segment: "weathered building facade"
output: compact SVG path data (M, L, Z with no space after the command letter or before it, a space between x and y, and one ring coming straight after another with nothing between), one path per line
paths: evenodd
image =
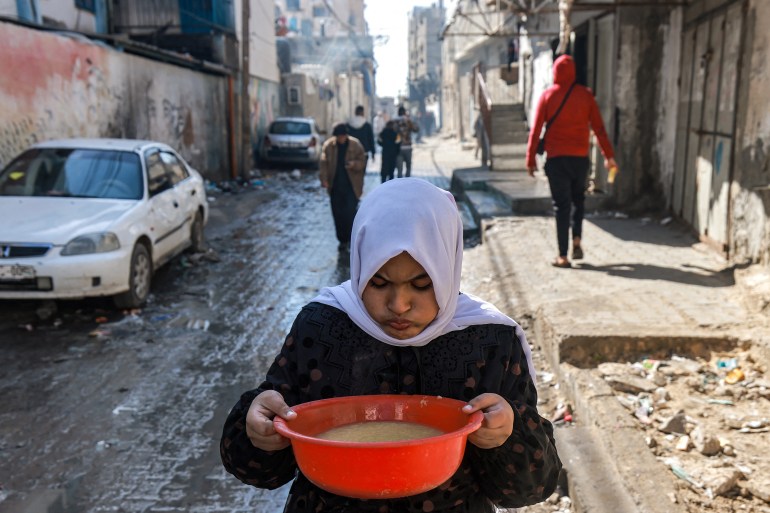
M609 205L639 211L653 208L667 210L687 224L706 242L736 262L752 261L770 264L770 159L767 148L770 135L770 43L765 27L770 25L770 3L762 0L657 0L626 2L620 0L560 2L562 13L553 2L537 0L502 4L516 21L513 34L520 50L518 96L530 118L542 91L552 83L552 63L557 52L566 51L576 59L579 81L593 89L622 170L614 185L608 186L603 161L595 145L591 151L595 189L605 192ZM477 29L479 40L494 38Z
M279 36L280 47L285 49L285 61L282 66L282 97L289 115L313 117L322 133L330 133L333 124L348 121L353 115L357 105L363 106L368 117L373 117L375 109L375 96L373 38L369 35L364 16L364 0L280 0L276 5L276 32Z
M414 7L409 15L408 34L408 45L409 57L408 82L410 103L417 105L420 113L424 115L428 114L440 122L441 63L442 65L440 36L445 20L445 13L443 1L428 7ZM428 132L427 126L422 126L423 131Z
M172 145L209 179L220 180L245 174L252 166L251 154L256 154L262 133L281 107L273 21L255 13L248 18L249 53L255 57L245 64L240 43L244 30L242 1L180 2L176 0L120 2L113 0L77 1L67 7L61 2L33 0L0 4L0 35L5 43L0 49L0 65L15 72L0 77L0 162L5 163L32 142L60 137L118 137L155 139ZM271 0L258 0L249 3L251 8L272 9ZM99 31L102 26L111 29L106 33Z

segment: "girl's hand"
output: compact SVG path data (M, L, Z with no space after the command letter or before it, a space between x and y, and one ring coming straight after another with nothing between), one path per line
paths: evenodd
M272 419L277 415L286 420L294 419L297 414L288 407L281 394L275 391L270 390L261 393L252 402L246 417L246 433L252 444L257 448L268 451L275 451L283 449L290 445L290 440L282 436L275 431Z
M483 411L484 417L481 427L469 436L468 440L479 448L488 449L499 447L506 441L513 431L514 414L511 405L498 394L486 393L473 398L462 410L469 414L479 410Z

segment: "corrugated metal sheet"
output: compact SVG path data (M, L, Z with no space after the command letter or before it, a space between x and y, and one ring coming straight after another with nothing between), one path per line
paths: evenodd
M133 33L163 28L165 32L190 34L235 33L234 12L234 0L115 0L114 4L117 29L122 32Z

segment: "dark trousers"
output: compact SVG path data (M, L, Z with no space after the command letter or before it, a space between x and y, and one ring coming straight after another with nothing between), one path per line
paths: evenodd
M400 152L397 158L397 174L400 179L402 176L402 168L404 173L404 176L409 177L411 176L412 162L412 147L411 146L407 147L401 147Z
M394 175L396 167L397 154L392 155L385 152L381 153L381 182L384 183L385 181L394 179Z
M560 256L566 257L568 253L569 242L570 214L572 210L572 237L582 237L582 224L584 216L584 205L586 184L589 162L588 157L555 157L546 160L545 171L548 178L556 220L557 238Z
M351 239L353 221L356 213L359 201L354 192L346 171L342 170L335 173L334 181L330 195L332 215L334 220L337 239L341 243L349 243Z

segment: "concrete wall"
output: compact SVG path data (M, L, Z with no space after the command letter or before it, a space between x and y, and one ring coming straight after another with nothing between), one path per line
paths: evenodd
M270 81L251 77L249 91L249 95L251 102L250 113L251 111L251 138L255 162L264 137L272 121L281 114L280 98L281 98L280 84Z
M672 74L678 77L678 64L671 69L663 69L663 65L670 62L671 56L665 56L664 50L676 36L677 28L671 28L670 8L630 7L617 10L619 29L619 56L615 88L617 121L619 129L616 150L616 158L624 176L615 183L615 199L622 205L632 209L665 208L668 190L664 189L661 173L662 161L658 146L658 131L670 121L660 109L661 105L671 105L674 110L675 101L666 96L671 92L661 84L668 83L665 77ZM670 166L673 156L666 154L664 161ZM611 134L613 127L607 127Z
M0 15L9 17L14 19L17 15L17 7L16 0L0 0Z
M742 70L738 84L738 107L736 128L733 185L731 192L732 210L731 253L736 262L748 259L770 265L770 115L768 108L770 101L770 34L767 30L770 23L770 3L765 0L750 0L744 30L744 51L742 55Z
M656 111L657 123L655 136L656 140L654 150L657 154L660 167L660 181L669 206L671 202L672 183L674 178L675 168L676 137L677 125L677 114L680 90L679 85L679 72L681 57L683 12L683 8L678 8L671 11L668 21L661 25L660 30L664 42L660 64L661 74L660 79L657 83L657 107Z
M0 75L0 164L4 164L33 142L54 138L73 137L116 137L153 139L167 143L177 150L196 168L211 180L229 176L227 116L227 79L123 53L80 37L71 37L0 22L0 68L15 72Z
M272 0L250 0L249 33L249 74L253 77L278 83L280 82L280 75L277 63L276 40L273 14L274 5ZM240 45L242 33L242 0L234 1L236 35Z

